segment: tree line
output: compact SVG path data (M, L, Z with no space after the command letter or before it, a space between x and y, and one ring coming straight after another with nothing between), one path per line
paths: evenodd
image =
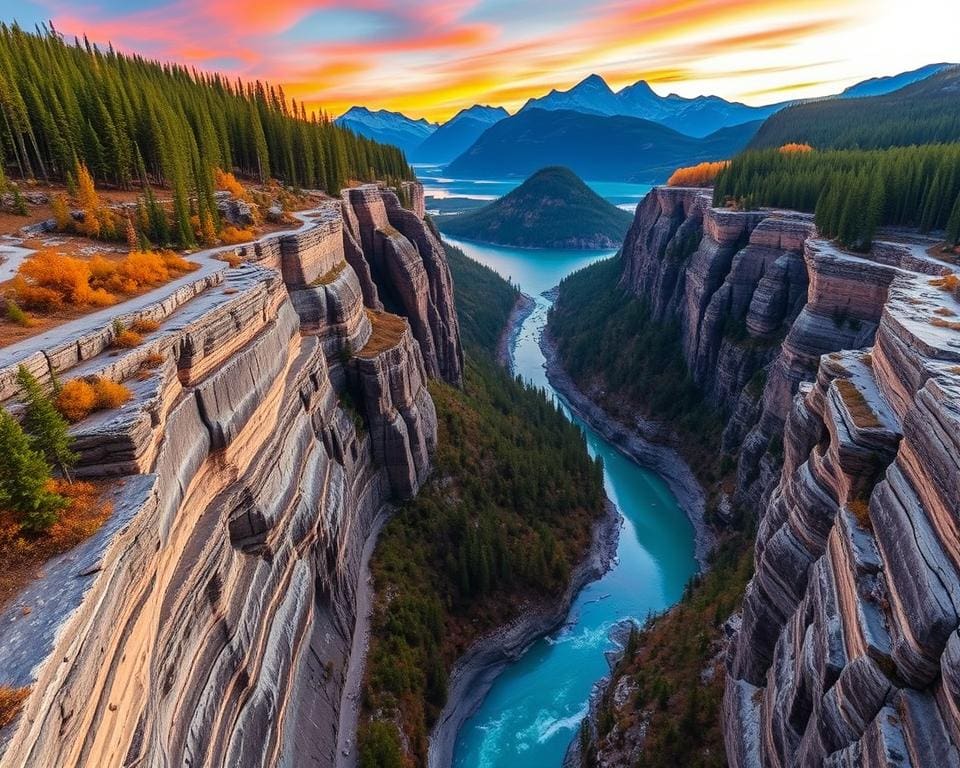
M834 98L800 104L782 110L765 121L750 144L753 149L777 147L789 142L806 142L819 149L842 148L873 149L960 141L960 67L954 66L938 74L889 94L864 98Z
M960 144L937 144L911 147L897 147L881 150L843 150L785 153L775 150L748 151L738 156L718 175L714 189L714 205L734 204L747 209L758 207L781 207L815 213L816 223L821 233L857 250L868 250L878 227L884 225L915 227L925 233L944 230L949 244L960 244Z
M20 177L72 182L78 165L88 169L96 181L124 188L154 184L171 189L181 238L189 240L185 223L191 214L217 216L214 201L214 168L232 169L262 182L275 177L289 186L322 189L336 195L349 179L393 182L414 177L401 151L359 136L332 123L328 116L287 98L282 88L258 81L247 83L173 64L163 64L135 55L118 54L111 46L102 50L85 39L68 44L52 26L29 33L14 25L0 24L0 168Z

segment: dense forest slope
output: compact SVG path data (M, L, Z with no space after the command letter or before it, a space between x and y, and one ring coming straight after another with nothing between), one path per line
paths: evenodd
M701 161L728 159L746 146L759 124L755 122L721 130L700 139L689 137L651 121L629 117L592 115L567 110L553 111L530 109L494 124L465 152L447 167L448 175L467 178L508 177L526 177L543 167L558 165L567 167L582 178L590 180L620 180L642 182L664 181L676 167Z
M855 148L866 149L960 141L960 66L952 65L934 75L889 94L853 99L826 99L792 106L774 115L765 121L750 143L750 148L770 148L793 142L807 143L819 149L836 148Z
M457 287L457 304L467 357L463 390L437 384L431 388L438 415L439 434L434 473L416 499L405 504L385 526L372 563L377 598L373 619L374 633L366 673L363 702L365 715L360 735L360 768L427 764L427 736L446 702L448 676L458 658L478 639L561 594L591 544L593 527L603 508L602 468L587 455L583 436L542 393L515 379L493 362L493 352L518 293L499 276L448 246L448 257Z
M509 194L478 210L436 219L442 231L452 236L504 245L524 247L598 249L616 247L621 243L632 219L630 214L612 205L595 193L568 168L550 167L537 172Z
M692 589L681 605L636 637L583 736L586 760L608 765L722 764L715 716L725 687L722 719L726 756L732 765L888 765L885 755L900 754L903 766L949 765L958 759L953 643L960 622L948 596L960 590L960 564L947 553L957 507L960 329L954 257L922 236L879 238L863 256L846 252L819 238L811 215L786 211L714 209L708 191L657 188L642 202L618 262L593 267L563 284L548 328L579 384L632 431L677 441L710 491L711 518L728 534L714 571ZM757 525L756 568L741 613L726 621L732 594L744 577L741 543ZM699 637L699 644L669 642L670 635ZM678 391L686 406L675 406L671 392Z
M945 229L948 242L955 245L960 241L960 143L876 150L802 151L769 150L744 152L718 173L712 198L715 205L732 205L739 208L782 207L816 214L815 222L821 233L857 250L868 250L879 227L886 225L917 229L923 234Z
M39 36L0 24L0 167L15 169L19 177L75 181L78 162L88 167L95 180L125 188L159 185L171 189L175 216L174 237L182 245L194 244L190 216L218 218L214 194L214 169L234 170L264 182L274 176L288 185L325 190L336 196L348 180L384 180L390 183L414 177L399 149L376 143L330 123L324 115L307 115L304 105L288 100L281 89L262 83L233 83L220 75L200 74L186 68L100 50L86 42L68 46L54 31Z

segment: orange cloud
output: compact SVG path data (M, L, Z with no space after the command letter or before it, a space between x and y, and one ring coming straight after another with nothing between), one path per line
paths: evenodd
M819 94L863 76L885 73L856 62L864 19L882 19L883 7L894 8L898 0L669 0L532 0L509 7L500 0L223 0L173 0L140 8L135 0L122 10L109 12L89 0L31 0L45 5L59 30L153 57L223 71L229 76L273 81L310 108L325 108L336 115L353 104L404 111L412 116L442 119L473 103L496 103L513 109L553 88L566 89L593 71L603 75L613 87L621 87L642 78L654 84L668 84L686 95L710 91L729 98L769 100L801 90ZM929 50L914 65L951 58L950 52ZM873 26L872 41L886 33L895 42L902 31ZM884 62L904 47L890 44ZM911 0L919 7L937 0ZM116 0L96 0L114 8Z

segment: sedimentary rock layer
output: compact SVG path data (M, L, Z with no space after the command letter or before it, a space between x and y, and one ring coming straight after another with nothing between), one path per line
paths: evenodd
M126 383L134 397L119 409L97 413L73 426L79 456L78 475L112 479L112 519L92 540L57 560L1 615L0 672L4 683L33 686L22 715L3 735L1 765L89 766L154 765L334 765L342 688L351 650L361 553L376 515L386 500L414 495L427 475L436 440L436 417L427 387L427 369L459 380L458 327L442 314L454 304L442 249L428 255L435 278L403 284L418 315L407 320L381 314L375 286L364 283L363 267L374 255L357 246L362 231L343 220L338 202L317 212L315 226L238 249L248 262L167 303L156 313L161 326L136 349L109 353L110 332L92 330L96 344L72 343L70 355L40 346L13 359L0 374L9 408L16 409L15 368L24 361L45 379L95 375ZM390 235L413 264L419 247L400 235ZM363 193L373 208L390 193L374 186ZM421 218L396 214L414 239ZM372 341L374 316L394 330ZM412 328L431 331L426 348Z
M917 238L877 243L869 254L849 254L818 238L810 217L789 212L717 210L701 190L656 189L642 202L624 247L621 285L643 299L657 319L679 325L687 365L698 384L727 418L723 448L738 456L737 481L731 500L757 515L756 572L748 588L727 658L728 676L723 715L729 763L733 766L960 766L960 674L960 535L960 297L943 278L957 269L931 251L932 241Z

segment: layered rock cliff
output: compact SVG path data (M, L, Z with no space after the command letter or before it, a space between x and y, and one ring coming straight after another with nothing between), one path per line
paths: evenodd
M385 503L415 494L428 473L436 439L436 416L426 383L431 375L459 383L462 361L450 277L442 249L422 219L422 190L406 188L415 210L402 209L393 192L369 185L304 216L302 227L236 249L245 263L156 291L158 300L129 313L120 305L107 313L126 322L146 317L160 324L135 350L110 350L114 328L106 315L51 345L45 337L3 354L0 387L5 407L17 409L16 369L23 363L44 381L94 375L126 383L134 398L120 409L97 413L74 426L79 475L107 483L114 512L104 528L80 547L57 560L1 614L0 671L6 684L33 686L22 715L2 735L2 765L307 765L330 766L347 755L350 736L337 726L353 692L344 690L356 618L355 600L364 545ZM396 297L401 316L384 312L380 297Z
M960 308L952 274L957 268L933 256L932 241L902 236L895 242L877 242L870 254L851 255L818 238L810 216L787 211L737 211L713 208L707 191L659 188L642 201L622 253L621 286L641 298L658 321L679 324L684 359L695 382L724 417L723 449L736 459L735 480L721 488L720 514L739 508L758 521L754 575L746 591L742 611L730 623L723 721L728 759L732 766L960 765L960 711L956 680L960 562L956 545L960 498ZM615 765L627 742L642 750L643 735L614 729L618 742L599 743L599 764Z

